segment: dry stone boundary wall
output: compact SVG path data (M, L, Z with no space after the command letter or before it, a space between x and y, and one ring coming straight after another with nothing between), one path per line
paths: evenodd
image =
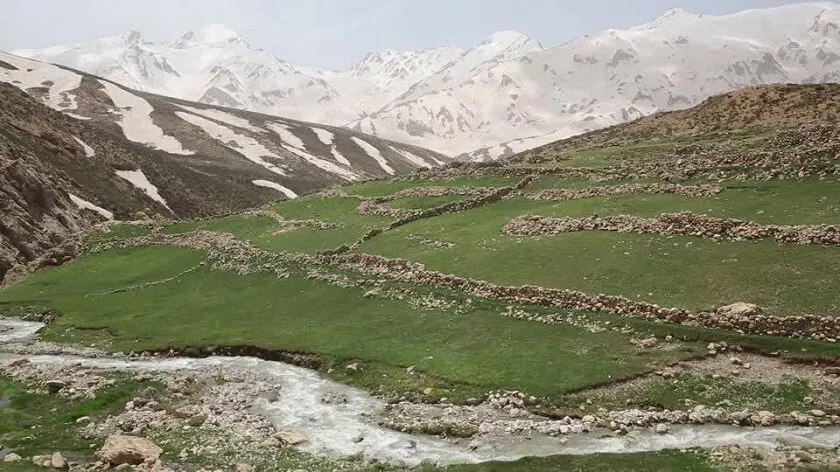
M373 229L369 231L356 241L349 245L345 244L336 248L325 251L321 254L327 255L342 254L359 247L367 241L383 233L422 219L435 217L445 214L466 211L498 201L510 194L521 190L531 183L534 177L529 175L524 178L514 186L494 188L489 191L479 193L476 197L467 200L449 203L425 210L411 210L407 213L397 215L398 219L386 227ZM370 199L361 204L359 212L366 211L375 212L374 205L380 205L377 199ZM423 189L412 189L412 196L421 196ZM393 196L379 197L387 201ZM360 209L366 206L366 202L370 202L368 209ZM431 192L441 192L436 189ZM384 206L389 210L394 210Z
M279 277L288 277L288 268L291 263L305 268L336 267L351 269L367 274L415 284L446 288L482 298L584 311L601 312L626 317L727 330L750 334L833 340L840 338L840 318L813 315L779 316L735 310L693 313L685 309L661 307L655 304L632 300L625 297L601 294L595 295L564 289L533 286L505 286L425 269L420 263L368 254L324 254L317 256L293 253L276 253L263 250L225 233L199 231L177 235L154 234L124 241L102 244L92 250L99 251L115 247L131 247L155 244L167 244L206 251L213 268L234 271L240 274L259 272L273 272ZM329 277L322 277L327 283L333 283Z
M527 194L526 197L533 200L550 201L564 201L607 196L634 194L670 194L694 197L712 197L722 192L723 188L716 185L704 184L690 186L666 183L656 183L652 184L628 184L588 187L580 189L548 189L532 194Z
M586 311L597 311L622 316L717 329L725 329L746 334L751 334L834 340L840 338L840 319L813 315L801 315L785 317L724 311L692 313L687 310L676 308L664 308L654 304L636 301L621 296L603 295L593 295L571 290L526 285L522 286L505 286L424 269L422 264L399 259L389 259L381 256L365 254L341 254L325 258L325 262L353 268L365 272L411 283L444 287L464 292L473 296L524 304L531 304Z
M626 215L581 218L565 217L545 217L526 215L513 220L503 227L504 233L515 236L548 236L571 232L598 230L602 231L631 232L643 234L693 236L718 240L744 241L771 238L780 243L799 245L840 245L840 226L832 225L764 225L756 222L727 218L719 218L688 212L661 214L653 218L644 218Z

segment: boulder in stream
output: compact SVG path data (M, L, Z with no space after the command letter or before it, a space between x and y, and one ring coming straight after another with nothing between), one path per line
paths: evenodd
M276 437L283 443L289 445L296 445L305 442L307 439L305 435L302 432L294 430L284 430L277 433Z

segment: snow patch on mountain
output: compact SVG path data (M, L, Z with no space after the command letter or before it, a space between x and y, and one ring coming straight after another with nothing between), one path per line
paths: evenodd
M80 145L81 145L85 153L86 157L95 157L96 154L94 149L87 144L76 136L73 136L73 139Z
M273 172L283 176L287 175L287 167L273 164L265 160L266 157L281 160L281 158L269 150L256 140L248 136L237 133L230 129L208 119L184 112L174 112L178 117L187 122L201 129L210 136L214 138L227 148L243 156L247 159Z
M23 90L36 89L44 89L46 94L44 102L50 107L60 111L77 109L76 96L70 92L80 88L82 76L74 72L52 65L30 60L10 54L0 54L0 80L12 83Z
M64 111L63 113L67 116L78 120L85 121L89 120L92 118L82 116L80 115L69 112Z
M284 143L297 148L302 149L306 148L304 141L294 134L289 126L279 123L266 123L266 127L275 132L281 139Z
M330 147L331 153L336 161L349 167L351 166L350 161L344 156L339 151L334 143L335 135L329 131L321 128L313 127L312 129L320 141L324 144Z
M300 138L293 134L289 127L285 125L277 123L266 123L266 126L277 134L284 143L283 148L302 158L309 163L323 170L339 176L344 179L350 181L354 181L359 179L359 175L352 171L315 156L305 151L305 144Z
M354 136L351 139L368 155L374 159L385 172L391 175L397 175L393 168L389 165L387 160L382 156L380 150L366 141Z
M334 141L334 134L327 130L321 128L313 127L312 129L320 141L324 144L328 146L332 146Z
M298 198L298 196L295 192L288 188L284 186L274 182L265 180L253 180L252 183L257 186L276 190L284 194L286 197L291 199Z
M157 187L151 183L142 171L139 169L134 171L116 171L116 175L132 184L136 188L144 192L148 197L164 206L168 210L174 214L172 210L165 199L160 195Z
M105 209L77 196L73 194L68 194L68 196L73 203L80 209L85 209L93 211L99 214L108 220L113 220L114 216L112 212Z
M18 51L21 55L68 65L138 89L210 104L250 110L341 127L442 152L452 156L480 149L475 154L494 159L553 135L569 136L620 123L653 113L690 107L713 95L752 85L776 83L840 82L840 5L824 1L750 10L722 16L696 14L673 8L651 22L624 30L612 29L579 38L548 49L518 32L502 31L469 48L444 47L420 51L383 51L370 53L347 71L325 71L294 65L251 46L238 34L218 24L184 35L167 44L153 44L134 34L42 50Z
M118 110L117 112L122 118L116 121L121 127L126 138L131 141L143 144L152 148L179 155L193 155L194 152L184 149L182 144L172 136L165 135L164 131L154 123L150 114L155 110L146 100L129 92L121 87L104 80L98 80Z
M175 104L179 107L195 115L199 115L212 120L218 121L240 128L257 133L265 133L266 130L254 126L247 120L233 115L224 111L213 108L202 109L179 104Z
M407 150L398 148L393 146L389 146L392 150L406 159L410 162L419 167L429 168L433 166L420 157L414 154Z

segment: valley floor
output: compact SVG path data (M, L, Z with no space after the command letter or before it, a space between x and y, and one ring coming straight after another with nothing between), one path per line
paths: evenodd
M47 322L40 341L5 343L0 349L32 362L5 368L1 378L0 445L24 457L56 451L88 464L110 433L145 435L163 446L162 461L172 467L233 469L242 462L264 470L389 470L409 466L432 470L422 452L439 446L449 452L426 458L493 457L493 447L561 455L504 462L436 461L447 470L829 470L840 467L834 443L822 439L840 437L840 289L840 183L835 175L782 179L690 179L677 184L650 178L591 180L560 170L550 173L491 168L486 172L417 177L338 188L230 217L175 223L116 224L88 236L85 256L70 264L44 270L0 293L2 315ZM218 438L237 433L229 407L245 421L261 421L247 404L308 404L287 384L262 390L266 378L229 370L136 373L101 371L101 365L78 366L80 378L101 377L94 398L68 398L68 385L50 393L47 382L59 373L40 364L38 354L54 354L71 345L97 351L98 358L161 362L176 355L187 364L209 356L251 356L303 366L316 378L373 394L348 405L371 405L363 416L370 433L331 441L319 435L317 423L293 422L280 405L273 424L258 426L260 447L196 449L195 435ZM161 395L154 400L172 414L137 430L138 399L150 385ZM657 443L655 452L574 454L589 441L601 453L607 444ZM371 445L395 432L406 433L415 446L378 450ZM219 404L238 384L254 381L251 391L231 403ZM203 410L177 415L173 412L190 403Z

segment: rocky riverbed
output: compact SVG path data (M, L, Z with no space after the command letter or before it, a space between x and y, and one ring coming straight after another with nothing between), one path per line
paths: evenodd
M728 413L714 409L695 409L688 412L650 411L605 411L576 418L549 419L527 412L528 395L516 393L495 393L477 405L468 406L401 403L391 405L361 390L321 378L317 372L287 364L244 357L210 357L206 358L114 356L88 349L56 353L56 345L46 345L34 338L41 323L0 320L5 330L0 333L0 363L7 374L36 389L72 398L90 398L109 382L107 373L116 371L158 381L165 386L170 400L167 407L151 393L129 402L122 413L82 425L83 436L103 438L121 434L150 437L163 447L186 430L203 439L181 449L182 458L232 454L249 463L259 463L269 451L292 447L306 454L340 461L352 456L399 465L471 463L495 460L513 460L528 456L655 451L659 450L737 445L765 448L790 445L823 448L840 447L840 428L820 425L819 420L835 422L826 415L816 421L805 412L801 424L748 427L727 424Z

